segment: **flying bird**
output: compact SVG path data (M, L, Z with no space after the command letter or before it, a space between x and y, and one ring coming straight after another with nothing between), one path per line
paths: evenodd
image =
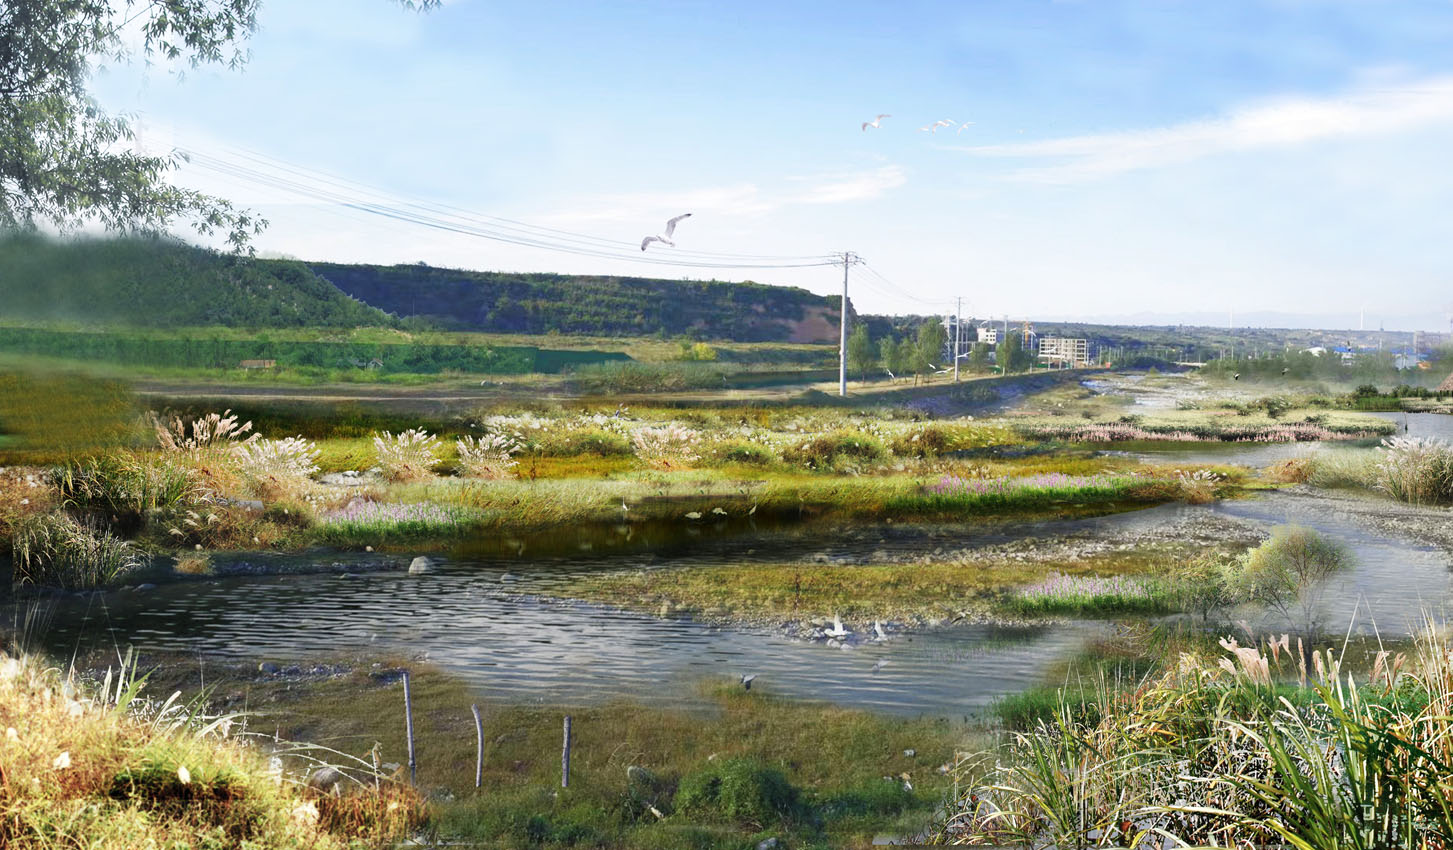
M968 121L969 122L964 122L957 128L956 135L960 133L965 129L970 126L976 122Z
M844 626L839 616L835 615L833 628L823 631L828 636L838 638L844 637L850 632Z
M893 117L889 114L879 114L872 122L863 122L861 126L862 132L871 127L875 129L879 129L882 120L889 117Z
M946 127L953 126L956 122L952 119L941 119L933 124L931 131L936 134L936 130L940 127Z
M1238 372L1233 375L1233 380L1237 380L1241 377L1241 373Z
M741 676L740 681L745 690L750 691L752 683L757 676L756 674L751 674L749 675L745 674Z
M674 234L675 228L678 222L685 218L690 217L693 213L687 213L672 218L667 221L663 234L656 236L649 236L643 239L641 243L641 250L645 251L650 242L660 242L668 246L674 247L675 245L671 238Z

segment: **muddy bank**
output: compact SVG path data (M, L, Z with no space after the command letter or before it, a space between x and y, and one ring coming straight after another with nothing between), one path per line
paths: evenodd
M1453 507L1418 506L1399 503L1378 495L1347 491L1325 490L1302 484L1284 488L1279 493L1302 504L1324 502L1328 510L1349 514L1386 536L1410 540L1437 547L1453 555Z

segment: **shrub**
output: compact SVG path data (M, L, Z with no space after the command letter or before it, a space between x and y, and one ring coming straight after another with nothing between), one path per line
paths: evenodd
M406 430L396 435L387 431L373 437L377 462L385 478L392 481L408 481L427 477L432 474L432 468L437 462L438 440L420 428Z
M53 585L72 590L108 585L145 565L147 558L134 546L102 529L80 523L65 514L56 513L29 516L17 523L12 545L15 581L26 584Z
M953 449L953 439L945 429L935 426L928 426L910 433L904 433L894 440L891 447L893 454L903 457L929 458L938 456Z
M1271 538L1246 554L1231 572L1229 580L1239 597L1267 605L1311 635L1316 629L1321 597L1327 582L1333 575L1351 566L1353 562L1350 552L1345 546L1302 526L1284 526L1274 530Z
M726 462L748 465L765 466L772 464L777 458L769 447L761 444L745 442L734 442L720 445L716 450L717 457Z
M541 453L547 456L562 457L589 455L601 457L627 457L633 454L632 448L626 437L611 431L592 428L578 430L569 430L545 440L541 446Z
M1453 446L1435 439L1402 437L1385 440L1379 452L1374 474L1377 486L1397 500L1417 504L1440 504L1453 502Z
M499 431L477 438L468 435L455 441L461 471L468 476L490 479L509 478L517 463L512 456L523 449L522 441L512 433Z
M1210 617L1242 601L1235 578L1236 570L1236 560L1212 554L1204 554L1173 562L1167 568L1173 592L1179 609L1201 615L1203 623L1209 621Z
M675 798L675 806L678 811L723 818L759 828L792 817L799 804L799 793L779 770L750 759L730 758L682 777Z
M633 362L611 362L584 366L572 371L571 381L579 391L602 394L628 392L653 392L695 389L720 388L724 383L726 375L733 370L717 363L687 362L653 364Z
M1377 455L1371 451L1357 450L1320 451L1308 459L1307 482L1315 486L1326 488L1363 488L1375 486Z
M809 440L783 451L783 458L786 462L816 469L829 469L843 461L861 462L879 460L886 454L883 446L876 438L856 432L838 431Z

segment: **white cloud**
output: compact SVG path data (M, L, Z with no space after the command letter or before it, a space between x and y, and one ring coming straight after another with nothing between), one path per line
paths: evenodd
M901 166L888 165L866 172L786 178L780 190L767 190L755 183L697 189L680 192L623 194L583 200L576 210L555 213L545 217L551 224L649 217L673 210L714 213L723 216L752 216L766 214L788 206L850 203L875 198L907 183L907 174Z
M1320 140L1397 133L1438 124L1453 123L1453 77L1438 77L1387 88L1365 89L1330 98L1287 98L1260 102L1218 117L1158 128L1086 135L1019 144L992 145L961 148L976 156L1058 161L1052 164L1028 165L1013 173L1014 178L1039 182L1077 182L1137 170L1167 166L1220 154L1293 147Z

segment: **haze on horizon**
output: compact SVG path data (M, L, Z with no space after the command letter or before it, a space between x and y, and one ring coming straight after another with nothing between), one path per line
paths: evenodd
M1448 331L1451 267L1442 223L1453 194L1445 153L1453 144L1453 5L1428 3L1262 2L1175 5L1150 2L839 3L578 3L458 0L419 16L385 2L264 3L250 63L241 73L207 68L174 80L165 67L110 67L93 85L103 107L136 114L146 149L181 147L277 177L336 185L609 239L638 240L681 211L696 214L678 232L681 249L742 254L807 254L855 250L887 279L857 275L852 300L862 313L938 313L963 295L966 313L1070 319L1278 313L1333 327L1365 326ZM247 203L273 223L256 241L258 251L340 262L416 262L480 269L702 278L709 273L576 256L428 229L288 192L283 180L238 179L196 163L181 168L177 181ZM833 293L841 270L825 267L714 273ZM926 134L917 128L947 117L972 126ZM879 130L858 126L888 112Z

